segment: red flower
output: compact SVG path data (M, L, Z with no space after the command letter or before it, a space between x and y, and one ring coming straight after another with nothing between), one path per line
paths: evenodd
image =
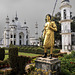
M71 64L75 64L74 62L70 62Z

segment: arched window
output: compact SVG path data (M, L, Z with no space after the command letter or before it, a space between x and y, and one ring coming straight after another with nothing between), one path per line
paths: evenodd
M24 34L25 33L21 32L19 34L19 45L24 45Z
M16 34L14 34L14 38L16 38Z
M19 44L21 45L21 40L19 40Z
M20 40L22 38L20 34L19 36Z
M9 43L12 44L12 41Z
M28 39L28 35L26 35L26 39Z
M26 45L28 45L28 39L26 42Z
M10 37L13 38L13 37L12 33Z
M72 19L72 12L70 12L70 19Z
M64 9L64 19L66 19L66 9Z
M16 45L16 41L14 41L14 45Z

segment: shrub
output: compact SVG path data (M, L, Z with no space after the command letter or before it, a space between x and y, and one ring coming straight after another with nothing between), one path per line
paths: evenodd
M59 59L61 60L61 74L59 75L74 75L75 71L75 57L74 56L75 52L70 52L72 53L68 55L64 55L64 57L60 57Z
M18 48L14 47L16 48L10 48L9 51L9 61L11 68L14 68L12 69L16 68L18 61L17 63L18 52Z
M52 51L54 52L52 53L60 53L60 49L56 49Z
M61 71L60 75L71 75L69 70L62 68L61 67Z
M0 62L0 69L4 68L9 67L8 58L7 60L1 61Z
M75 51L72 51L71 53L73 58L75 58Z
M28 61L31 60L30 57L22 56L18 56L18 61L17 59L18 63L17 65L19 66L17 66L18 74L22 75L25 74L25 67Z
M5 56L5 49L4 48L0 48L0 60L4 60Z

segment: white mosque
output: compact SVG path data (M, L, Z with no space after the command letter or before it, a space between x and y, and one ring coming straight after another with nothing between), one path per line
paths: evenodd
M26 25L26 22L24 22L24 26L21 26L20 22L19 21L17 16L17 13L15 19L12 20L12 22L10 22L8 15L6 19L6 26L4 30L3 37L2 39L0 39L0 47L9 47L10 44L13 44L13 45L38 45L39 44L39 39L37 38L38 37L38 33L37 33L38 31L37 31L38 30L38 27L35 27L35 37L34 38L33 37L32 38L30 37L29 32L30 31L27 25ZM36 26L37 26L37 25ZM37 32L36 31L37 31Z
M7 15L6 22L6 26L4 30L3 37L3 39L2 44L5 46L3 47L7 47L11 44L16 45L28 45L29 43L29 30L27 26L25 25L26 26L21 26L20 22L18 20L17 13L15 19L12 20L12 22L9 22L9 17ZM26 24L26 22L23 23Z

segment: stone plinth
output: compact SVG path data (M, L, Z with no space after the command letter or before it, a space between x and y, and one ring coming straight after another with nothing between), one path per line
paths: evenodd
M59 58L55 58L49 59L49 57L45 58L40 57L35 60L35 65L37 69L40 69L46 72L49 72L48 75L59 75L60 71L60 70L61 64L60 66L61 62L61 61L57 59ZM42 74L41 73L41 75L42 75Z

